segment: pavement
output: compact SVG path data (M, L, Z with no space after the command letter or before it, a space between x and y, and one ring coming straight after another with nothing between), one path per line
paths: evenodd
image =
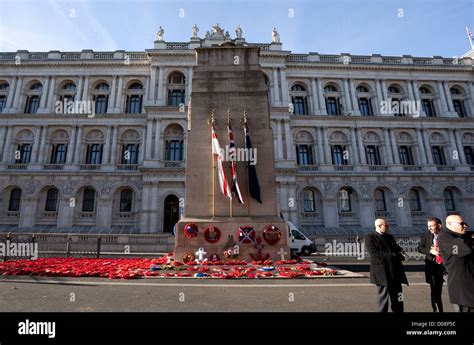
M113 280L97 278L13 277L0 276L0 312L181 312L206 312L210 311L235 312L376 312L376 287L369 282L369 262L339 258L341 259L330 259L326 262L341 269L357 272L363 276L358 278L286 279L252 279L226 280L204 279L165 279ZM431 312L429 285L425 283L423 263L412 262L405 265L409 286L403 286L405 312ZM445 311L454 311L449 303L446 284L442 292Z

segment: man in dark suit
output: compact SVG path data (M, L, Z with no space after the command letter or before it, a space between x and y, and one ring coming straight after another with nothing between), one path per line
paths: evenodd
M462 217L458 215L451 215L446 218L446 229L442 230L439 236L439 242L440 254L448 272L448 293L450 302L454 305L455 311L462 312L474 312L474 263L473 234L467 231L467 223L464 222Z
M441 220L433 217L428 219L427 222L428 231L423 234L418 247L418 251L426 255L425 260L425 272L426 282L430 285L431 293L431 304L434 312L443 312L442 295L442 289L444 281L444 277L446 270L442 262L442 259L439 253L438 236L442 227Z
M370 258L370 282L377 286L378 296L378 312L388 312L389 302L390 301L392 311L396 313L400 313L404 311L402 288L402 284L408 284L402 263L404 259L402 254L403 250L396 242L393 236L388 233L388 222L380 218L375 221L375 232L368 235L365 241Z

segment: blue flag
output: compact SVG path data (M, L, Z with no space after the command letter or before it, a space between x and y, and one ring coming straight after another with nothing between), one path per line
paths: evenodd
M256 200L260 203L262 203L260 193L260 188L256 171L256 166L251 164L250 159L248 162L248 180L250 196ZM249 153L250 157L250 150L252 150L252 146L248 129L247 124L244 125L245 143L245 147Z

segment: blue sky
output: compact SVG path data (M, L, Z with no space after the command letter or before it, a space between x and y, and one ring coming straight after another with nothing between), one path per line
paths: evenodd
M178 0L174 1L138 0L0 0L0 51L15 51L21 49L32 51L79 51L86 49L109 51L121 49L129 51L141 51L152 48L159 25L165 29L165 41L189 41L192 26L197 23L200 38L217 22L234 37L237 24L243 29L243 35L248 42L270 42L272 27L277 27L284 49L297 53L317 52L325 54L347 53L368 55L373 54L427 56L439 55L447 57L460 56L470 48L465 29L467 25L474 33L474 0L267 0Z

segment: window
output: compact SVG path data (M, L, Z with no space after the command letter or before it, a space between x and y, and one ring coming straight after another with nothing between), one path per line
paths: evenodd
M367 93L370 91L366 88L368 87L363 86L359 86L356 88L356 92L359 93Z
M442 147L438 146L432 146L432 153L434 164L439 165L446 165L446 162L444 157L444 153Z
M371 145L367 145L366 148L366 152L367 164L372 165L380 165L381 163L380 159L379 150L378 146Z
M170 161L179 161L183 160L183 141L181 140L168 140L166 141L165 152L165 160Z
M404 117L407 115L403 112L402 111L402 104L400 99L396 98L392 98L390 106L391 106L391 109L395 108L394 116L399 117Z
M121 164L138 164L139 146L139 144L126 144L122 146L122 159Z
M445 189L443 193L445 207L446 211L455 211L455 205L452 191L448 189Z
M465 146L464 149L464 151L468 166L469 165L474 165L474 151L472 147L470 146Z
M420 196L418 191L414 189L411 189L409 193L409 197L410 207L411 211L421 211L421 205Z
M315 212L316 209L315 204L314 192L311 190L307 189L303 191L303 208L304 212Z
M312 149L311 145L305 145L307 144L303 145L296 145L297 153L297 164L300 165L312 165L313 163L313 158Z
M20 153L20 158L18 159L16 159L16 163L22 164L26 164L30 162L31 154L31 144L20 144L22 145L18 145L18 150Z
M346 149L345 146L339 145L333 145L332 148L332 164L335 165L347 165L348 161L345 156L344 153Z
M336 87L332 85L327 85L329 86L324 87L324 92L338 92L338 91Z
M185 103L185 83L186 83L184 75L178 72L175 72L170 75L168 79L168 89L167 93L168 95L168 99L167 106L178 106Z
M34 96L29 96L27 97L27 101L25 109L25 113L30 114L36 114L39 107L40 101L40 96L36 95L32 95Z
M351 212L351 199L350 197L352 193L352 190L346 189L340 189L338 193L338 204L339 212Z
M55 144L53 146L51 158L51 164L64 164L66 163L67 145L68 144Z
M94 96L95 106L95 113L98 114L105 114L107 111L108 95L96 95Z
M400 89L396 86L392 85L388 87L388 93L398 94L401 93Z
M431 99L422 99L422 108L425 113L427 117L435 117L436 115L434 109L433 104Z
M8 211L10 211L15 212L20 210L20 205L22 192L20 188L15 188L11 190L9 204Z
M330 115L340 115L339 108L337 100L337 98L333 97L330 97L326 98L326 108L329 116Z
M84 190L83 199L82 212L94 212L95 200L95 190L91 188L85 188Z
M307 101L306 97L296 96L291 98L294 105L294 114L297 115L304 115L308 114L308 110Z
M7 96L5 96L1 95L0 98L0 113L4 111L3 110L6 106L6 104Z
M386 206L385 195L384 191L380 189L376 189L374 193L375 206L375 210L378 211L385 211L387 210Z
M132 190L128 189L123 189L120 194L120 212L131 212L132 210L132 204L133 194Z
M102 144L89 144L87 147L86 164L101 164L102 156Z
M362 116L372 116L373 114L372 107L370 101L366 98L359 98L359 106L360 112Z
M169 90L168 93L168 105L171 106L179 106L180 104L184 104L185 98L185 91L183 90Z
M399 147L399 153L400 163L403 165L413 165L414 163L412 155L411 147L404 145L400 146Z
M457 99L452 101L455 112L457 113L459 117L465 117L466 115L464 109L463 103L462 100L459 100Z
M46 211L53 212L57 211L58 197L58 191L56 188L52 188L47 191L45 210Z
M131 94L127 95L127 99L126 110L127 113L141 113L142 109L142 99L144 97L140 93L143 88L141 84L137 82L132 84L129 88L129 92L131 92Z

